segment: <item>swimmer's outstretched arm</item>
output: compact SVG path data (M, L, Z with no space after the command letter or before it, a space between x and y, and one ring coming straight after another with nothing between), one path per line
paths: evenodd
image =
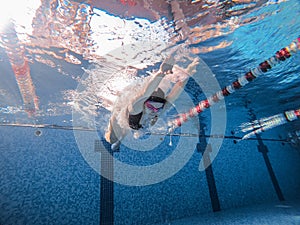
M177 99L184 89L185 86L188 81L189 77L187 77L184 81L178 82L175 84L171 91L168 95L166 99L168 103L166 107L170 107L175 101ZM185 70L184 68L182 72L187 74L190 76L191 76L196 73L196 67L199 63L199 59L197 58L195 58L188 66Z
M143 111L144 103L151 95L157 88L162 80L166 74L171 72L174 62L174 57L172 54L171 56L165 59L161 65L159 70L155 73L153 74L153 78L148 82L144 89L136 99L135 99L133 104L128 107L128 110L130 114L135 115L140 113Z

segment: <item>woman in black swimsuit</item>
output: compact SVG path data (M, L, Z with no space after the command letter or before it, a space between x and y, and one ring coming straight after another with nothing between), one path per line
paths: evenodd
M171 56L165 60L161 65L159 71L155 73L141 93L131 101L133 103L128 105L126 112L128 123L128 127L134 130L138 130L149 126L153 126L156 122L160 114L170 107L182 92L187 82L189 77L197 71L195 69L198 63L198 59L194 59L189 65L186 69L180 68L180 72L187 74L185 81L177 82L167 96L166 95L160 86L161 82L167 73L168 74L173 73L174 58ZM126 136L127 132L131 129L126 129L122 128L118 122L116 116L112 116L109 122L109 126L107 131L105 137L108 142L112 144L112 149L114 150L118 149L122 139Z

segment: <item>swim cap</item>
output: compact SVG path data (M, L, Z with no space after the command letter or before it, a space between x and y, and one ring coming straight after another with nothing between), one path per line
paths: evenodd
M152 93L152 94L148 99L148 101L150 101L164 103L166 102L165 95L161 88L158 88L157 90Z

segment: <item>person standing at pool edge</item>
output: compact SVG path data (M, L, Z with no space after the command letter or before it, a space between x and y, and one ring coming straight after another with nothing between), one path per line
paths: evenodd
M182 68L177 65L174 65L174 56L172 55L165 59L161 65L159 70L151 76L150 80L146 83L144 85L139 93L131 95L131 99L127 99L128 104L124 105L121 107L116 103L114 107L105 136L106 141L113 145L110 147L114 150L118 150L122 140L130 131L137 131L154 125L161 114L171 107L174 101L176 100L183 90L190 76L196 72L196 67L199 62L197 57L186 68ZM166 88L167 76L178 76L179 73L185 75L183 80L176 83L175 84L168 94Z

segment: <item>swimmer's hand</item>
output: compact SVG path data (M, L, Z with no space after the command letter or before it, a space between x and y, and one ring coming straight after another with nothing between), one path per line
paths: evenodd
M111 145L111 150L114 151L118 151L120 148L121 142L119 141L116 142Z
M185 70L185 72L191 76L192 75L195 73L196 73L196 68L199 63L199 59L197 58L195 58L188 66Z
M163 62L160 67L160 71L165 74L172 73L172 69L175 62L174 56L172 55L170 55L170 56L166 58Z

